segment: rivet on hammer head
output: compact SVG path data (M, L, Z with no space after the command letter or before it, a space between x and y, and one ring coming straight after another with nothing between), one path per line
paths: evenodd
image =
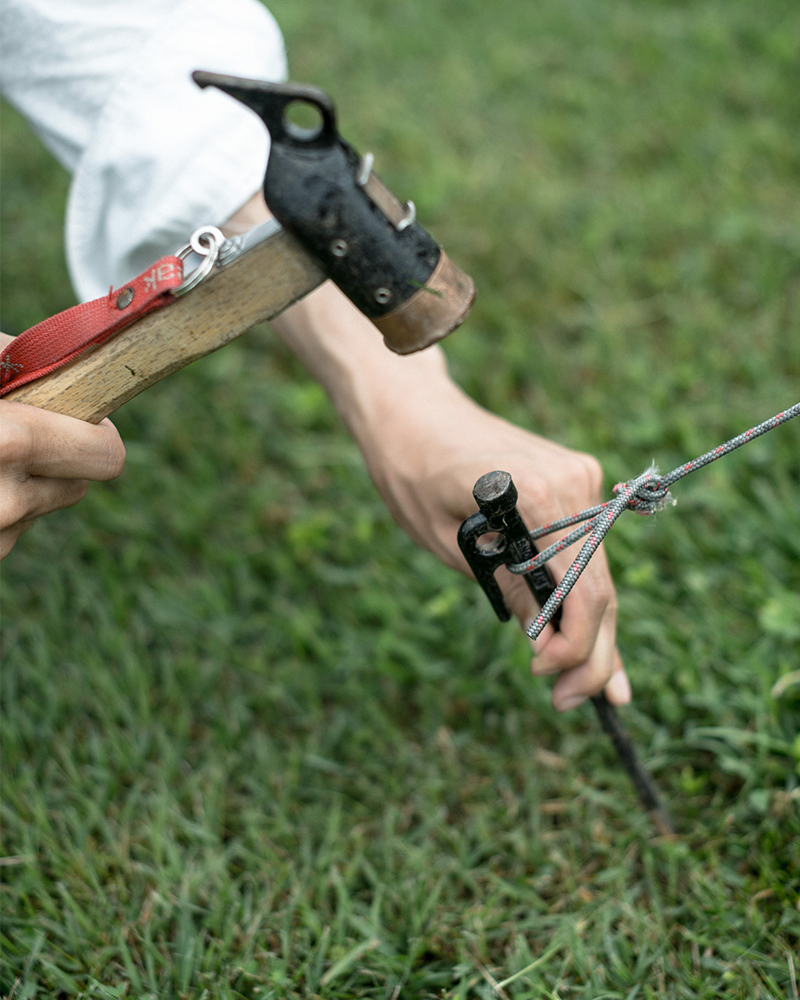
M382 305L388 303L392 298L392 294L391 290L385 287L379 287L374 292L374 297L377 302Z
M121 291L117 298L116 303L117 309L122 310L126 308L130 305L134 298L135 293L133 288L127 287Z

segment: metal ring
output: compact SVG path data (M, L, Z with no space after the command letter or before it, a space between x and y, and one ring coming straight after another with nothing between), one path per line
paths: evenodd
M416 207L413 201L407 201L405 207L406 213L404 217L397 223L395 228L399 232L403 231L414 223L416 219Z
M374 162L374 156L371 152L367 152L362 158L357 169L356 180L357 185L361 187L365 186L369 178Z
M176 288L170 293L174 296L182 296L196 287L210 274L217 262L221 245L226 241L223 233L215 226L204 226L194 231L189 242L177 252L176 256L183 260L192 252L196 253L204 258L196 269Z

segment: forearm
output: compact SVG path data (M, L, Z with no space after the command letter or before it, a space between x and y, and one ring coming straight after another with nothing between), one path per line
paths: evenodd
M443 352L437 346L411 356L397 356L386 347L378 330L329 282L274 320L273 325L283 340L327 391L345 424L369 460L378 443L406 430L410 434L427 423L428 430L439 422L431 419L434 411L442 412L449 404L462 403L467 399L450 378Z
M388 446L394 454L397 466L424 461L420 438L428 437L426 457L439 442L445 449L445 427L464 419L465 408L482 412L450 379L443 353L437 346L413 355L400 356L388 350L378 329L329 281L272 321L277 333L328 393L342 419L361 449L374 480L386 497L384 457ZM222 227L227 236L243 232L270 217L260 192L256 194ZM395 508L392 512L408 530L410 526Z
M371 476L396 521L419 543L454 568L468 572L455 540L460 522L475 510L471 490L480 475L497 468L510 472L519 488L521 512L531 524L540 524L599 502L602 474L597 461L514 426L476 405L449 377L443 353L437 346L407 357L390 353L377 330L329 281L273 321L277 332L329 394L343 420L362 451ZM605 686L615 704L629 700L630 692L615 646L615 599L610 577L601 552L565 606L560 633L549 627L536 644L536 673L562 672L553 692L554 704L567 709ZM509 607L524 624L537 608L522 579L500 574ZM553 559L557 576L563 573L571 558L566 552Z
M426 385L461 393L450 379L442 352L436 348L408 356L398 356L387 348L378 329L329 281L273 320L273 326L283 340L330 395L348 428L359 440L369 432L364 423L371 425L376 406L383 399L388 406L411 390L424 397ZM260 192L258 192L220 227L226 236L241 234L272 217Z

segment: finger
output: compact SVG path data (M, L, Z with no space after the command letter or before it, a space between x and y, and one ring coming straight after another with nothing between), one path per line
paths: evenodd
M596 694L608 684L620 659L615 645L616 637L616 623L614 609L610 609L603 617L591 654L585 662L561 673L553 688L552 702L557 711L566 711L584 702L587 698Z
M538 659L534 668L536 674L545 675L571 669L585 663L590 657L597 641L599 629L610 603L615 605L615 592L604 553L600 549L584 572L580 581L564 603L558 629L546 628L531 645ZM557 496L555 491L538 496L535 483L526 484L524 493L520 493L520 507L535 502L539 517L543 514L552 521L566 513L583 508L599 501L602 481L602 472L597 462L589 457L575 454L567 478L559 484L568 487L569 496ZM546 566L554 581L561 580L574 559L575 551L570 548L554 557ZM566 529L547 538L545 544L549 545L570 531Z
M509 610L525 629L531 624L539 610L539 606L522 576L509 573L504 567L500 567L495 574L495 578L502 592ZM548 624L542 634L542 641L538 643L530 643L534 657L538 654L553 631L553 626Z
M20 522L10 527L0 530L0 560L4 559L11 550L18 539L33 523L33 521Z
M625 670L618 652L616 654L614 670L611 678L605 688L605 692L608 699L612 704L617 706L627 704L631 701L632 697L631 686Z
M591 657L599 638L599 632L603 621L615 623L616 613L616 596L608 567L601 546L563 604L559 629L535 641L534 647L538 648L538 658L535 672L543 675L574 668L586 663ZM607 677L598 680L598 688L610 677L611 667L609 660ZM557 569L556 578L561 578Z
M577 667L589 661L596 644L601 624L611 609L612 626L616 615L615 593L608 569L601 556L593 568L588 569L575 589L564 603L558 630L549 622L537 639L530 642L533 657L531 671L538 676L547 676ZM510 609L527 630L540 608L523 577L500 569L495 576ZM611 666L604 662L601 669L611 672ZM602 679L597 678L598 687L602 684Z
M72 479L68 480L33 476L17 481L6 481L0 484L0 527L7 529L32 520L44 514L76 504L82 499L86 492L88 481Z
M11 401L0 401L0 419L3 423L3 464L16 467L28 475L59 479L110 480L121 474L124 463L125 450L116 428L106 419L97 425L28 405Z

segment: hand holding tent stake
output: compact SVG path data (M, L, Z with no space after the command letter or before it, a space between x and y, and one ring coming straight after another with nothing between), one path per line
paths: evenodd
M663 476L652 467L639 476L615 486L615 499L528 531L516 508L517 493L509 474L499 471L486 474L476 483L473 494L481 510L462 523L458 536L459 546L501 621L509 620L511 615L493 573L502 564L511 572L523 576L542 610L526 631L535 640L549 621L558 628L563 600L575 584L605 535L624 510L652 514L675 502L668 489L676 481L800 415L799 402ZM604 728L611 738L626 769L658 829L664 833L674 832L670 817L659 803L655 787L637 759L632 742L615 711L601 693L592 699ZM558 585L554 586L545 564L552 556L589 534L580 552ZM533 540L577 524L581 525L541 552L537 551ZM500 532L495 544L479 544L479 538L490 532Z
M496 569L502 565L524 563L534 558L537 552L525 523L517 508L517 491L509 474L500 470L483 475L474 486L473 494L480 511L463 522L458 533L459 546L501 621L509 621L511 614L494 576ZM675 828L667 811L660 803L655 785L639 761L631 738L614 708L602 692L591 698L603 728L611 738L617 752L656 828L663 834L675 834ZM522 574L537 603L543 607L556 589L545 565L535 565ZM480 545L480 536L497 531L498 537L494 543ZM562 610L558 606L550 620L557 629Z

